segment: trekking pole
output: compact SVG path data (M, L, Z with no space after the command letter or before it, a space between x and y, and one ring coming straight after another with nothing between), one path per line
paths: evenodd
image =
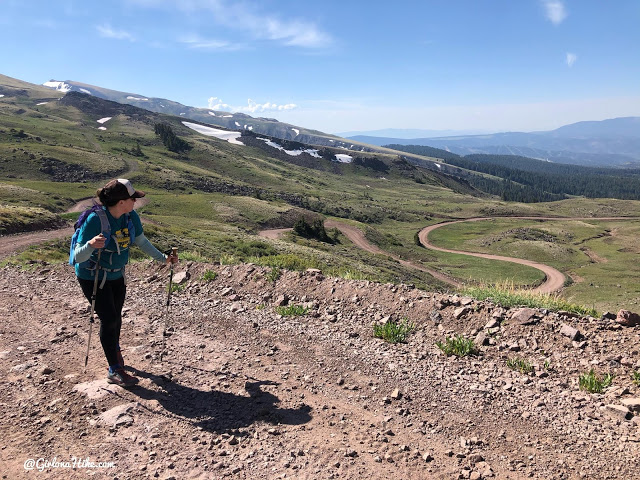
M162 358L165 352L167 332L168 328L169 314L169 309L172 292L172 281L174 270L173 262L170 262L170 272L167 298L165 312L165 317L164 328L162 337L163 339L162 350L160 354L160 360L162 363ZM169 255L172 256L177 256L177 247L171 247Z
M84 364L84 368L83 373L85 373L88 362L90 346L92 332L92 328L94 323L94 314L96 298L99 273L100 265L100 260L102 249L98 249L96 268L94 282L93 290L91 298L91 302L90 319L89 321L90 325L88 339L87 347Z

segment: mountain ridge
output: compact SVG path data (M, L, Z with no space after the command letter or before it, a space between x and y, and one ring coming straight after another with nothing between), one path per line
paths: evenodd
M362 136L349 137L349 139L363 143L381 146L392 144L405 145L421 145L437 148L461 155L480 154L519 155L537 159L587 166L637 166L640 162L640 117L620 117L599 121L591 121L579 122L561 127L555 130L538 132L512 132L478 135L405 139L401 138Z

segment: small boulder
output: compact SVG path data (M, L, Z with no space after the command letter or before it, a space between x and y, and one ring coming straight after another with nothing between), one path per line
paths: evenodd
M186 271L182 272L178 272L173 275L173 279L172 280L175 284L179 285L187 281L190 277L190 273Z
M639 315L628 310L621 309L618 313L616 318L616 322L621 325L624 326L632 327L640 324L640 315Z
M536 317L536 310L531 308L520 308L513 312L511 316L511 320L513 320L516 324L523 325L528 325L536 323L538 320Z
M579 331L575 328L567 324L561 324L560 334L567 337L572 341L577 341L580 337L581 335Z

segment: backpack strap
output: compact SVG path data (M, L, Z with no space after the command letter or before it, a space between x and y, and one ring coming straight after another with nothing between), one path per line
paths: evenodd
M75 230L71 240L69 260L69 265L75 265L76 262L75 257L75 251L81 227L84 225L91 214L95 213L98 217L100 221L100 232L109 240L111 236L111 226L105 210L103 206L94 202L92 206L84 211L79 217L74 226Z
M101 226L101 233L109 240L111 236L111 226L107 216L106 211L102 207L94 211L100 220Z

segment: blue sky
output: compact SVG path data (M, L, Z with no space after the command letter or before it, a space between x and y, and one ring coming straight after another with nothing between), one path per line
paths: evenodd
M397 1L211 0L106 0L101 2L81 0L0 0L0 39L2 49L0 73L36 84L52 80L71 80L142 95L167 98L191 106L216 108L268 117L329 133L395 128L442 130L523 131L547 130L578 121L640 115L640 0L435 0Z

